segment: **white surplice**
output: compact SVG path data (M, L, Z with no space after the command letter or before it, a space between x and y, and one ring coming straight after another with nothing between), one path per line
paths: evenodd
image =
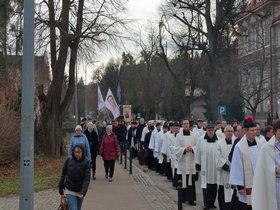
M152 132L150 140L148 147L150 149L153 151L153 156L154 158L158 158L159 153L155 151L156 146L157 136L159 132L156 128L152 131Z
M189 185L192 185L192 175L196 175L195 162L195 154L196 146L195 148L196 142L194 136L192 132L190 132L190 135L183 135L183 131L176 135L175 150L175 154L178 161L177 174L182 174L183 180L182 178L183 184L183 188L186 188L187 184L186 185L187 181ZM191 146L193 150L192 152L185 152L185 149L189 146ZM186 177L187 173L189 176L189 180L187 180L186 181Z
M217 146L217 141L209 143L207 141L203 136L198 142L197 140L197 146L196 150L195 163L199 164L201 167L200 178L201 176L201 186L202 188L206 188L208 183L209 184L217 184L217 171L216 166Z
M264 144L260 152L257 163L255 169L253 184L252 193L252 204L253 210L280 210L280 177L278 178L275 171L276 163L279 168L280 164L280 143L276 139L274 135L266 144Z
M234 149L231 165L229 183L232 185L238 186L237 185L246 187L245 186L245 181L244 160L243 158L244 154L244 149L243 144L248 144L246 135L244 135L241 139L236 145ZM259 147L261 147L262 146L255 145L253 146L249 146L248 149L248 154L250 159L252 170L252 174L254 174L254 172L257 160L259 153ZM247 203L251 201L247 200L247 195L241 195L237 190L237 195L240 202ZM256 140L257 144L263 145L258 141L257 142ZM251 196L249 195L248 194L249 200Z
M159 155L158 160L161 165L163 162L163 156L161 151L163 146L163 144L166 139L166 135L162 129L157 136L157 138L155 146L155 153L156 151Z
M217 149L217 157L216 161L217 171L217 181L218 185L222 185L224 188L224 196L225 202L231 202L231 201L233 190L230 185L229 182L229 171L226 171L221 168L226 164L230 167L230 163L228 159L228 156L230 152L232 147L232 143L228 145L224 137L223 139L222 139L218 142Z

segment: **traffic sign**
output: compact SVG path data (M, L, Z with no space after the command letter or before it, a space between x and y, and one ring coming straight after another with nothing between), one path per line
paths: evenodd
M218 106L218 114L224 116L222 115L226 115L227 111L227 108L224 104L224 106Z

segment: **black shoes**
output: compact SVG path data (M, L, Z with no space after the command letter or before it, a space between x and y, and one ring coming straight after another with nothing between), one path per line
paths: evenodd
M194 206L196 206L196 203L194 201L190 201L189 204L189 205Z

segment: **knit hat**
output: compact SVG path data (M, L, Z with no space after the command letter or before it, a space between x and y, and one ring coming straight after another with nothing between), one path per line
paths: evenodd
M78 124L75 128L75 131L80 130L82 131L82 127L79 125Z
M94 124L92 122L88 122L87 127L94 127Z
M111 131L112 131L112 125L109 125L105 128L108 129Z

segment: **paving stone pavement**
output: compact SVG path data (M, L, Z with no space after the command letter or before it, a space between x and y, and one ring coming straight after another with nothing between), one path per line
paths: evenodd
M82 209L87 210L157 210L174 210L178 209L177 202L177 190L173 187L171 182L167 180L165 176L162 176L153 171L149 170L146 166L139 165L137 159L133 159L133 173L129 176L129 161L127 161L127 169L124 169L124 165L116 161L115 174L113 182L109 182L104 178L103 159L98 155L97 162L97 180L91 182ZM59 198L58 189L52 189L35 193L34 198L34 210L52 210L57 209ZM8 197L0 198L0 210L14 210L18 209L18 196ZM202 194L199 181L196 183L197 195L197 206L193 207L183 203L183 210L194 210L203 209Z

